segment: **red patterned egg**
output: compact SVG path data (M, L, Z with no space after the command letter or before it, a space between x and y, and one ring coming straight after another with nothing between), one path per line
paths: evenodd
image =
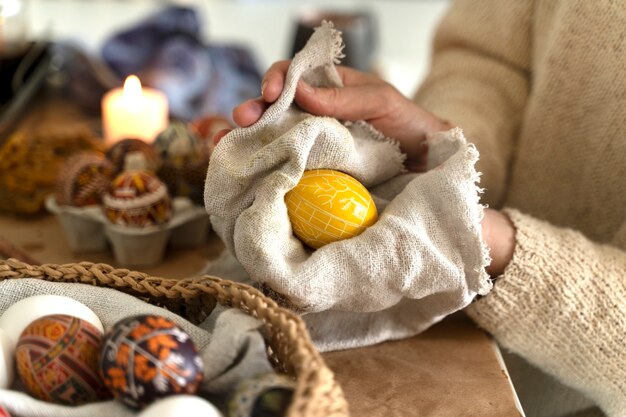
M4 407L0 406L0 417L11 417L7 410Z
M59 172L56 187L56 197L57 203L61 205L80 206L94 205L101 203L102 196L106 191L113 176L113 168L109 161L100 153L93 151L83 151L74 154L65 160Z
M142 408L158 399L177 394L192 394L196 393L203 378L203 363L193 342L188 334L167 318L153 315L140 315L127 318L115 324L106 334L100 359L100 371L105 384L116 398L127 405L136 408Z
M227 118L215 114L211 114L197 119L190 123L190 128L201 140L201 149L206 158L210 157L215 146L213 140L214 136L220 131L226 129L233 129L234 127Z
M155 174L142 170L133 170L123 172L116 177L111 183L108 191L103 198L105 214L109 221L118 225L141 227L164 224L170 219L172 214L170 197L166 186Z
M77 405L100 400L110 397L99 377L98 370L99 357L103 336L97 328L86 321L69 315L50 315L39 318L27 326L18 340L15 356L17 372L27 391L33 396L42 400L67 405Z

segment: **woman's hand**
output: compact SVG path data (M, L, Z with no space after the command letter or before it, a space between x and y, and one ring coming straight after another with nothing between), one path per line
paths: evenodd
M491 259L491 264L487 267L487 271L491 277L496 277L502 274L512 259L516 243L514 226L508 216L498 211L491 209L485 209L482 224L482 229L483 239L488 247Z
M365 120L386 136L398 140L402 151L407 155L406 167L411 170L418 170L422 168L426 151L425 140L426 134L451 128L450 124L441 120L413 103L390 84L373 75L364 73L340 65L337 69L345 87L337 88L315 88L300 80L296 90L295 103L305 111L318 116L328 116L347 121ZM283 90L285 78L290 61L281 61L276 63L266 72L262 85L262 97L244 102L233 110L233 119L239 126L246 127L256 122L271 103L275 102ZM214 140L218 141L228 131L222 131L217 134Z

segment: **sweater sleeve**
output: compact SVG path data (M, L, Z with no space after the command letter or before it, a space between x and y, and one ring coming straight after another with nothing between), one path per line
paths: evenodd
M435 39L432 69L415 96L416 103L442 118L463 129L466 137L477 146L481 155L477 168L483 175L481 179L485 192L482 201L497 209L502 203L507 180L506 176L514 139L518 132L529 89L530 35L532 0L457 0L439 26Z
M535 365L558 378L563 383L577 389L594 401L610 416L626 416L626 252L616 247L594 243L576 231L556 227L513 210L506 209L516 229L517 245L511 262L490 293L467 307L468 315L498 340L505 347L519 354Z

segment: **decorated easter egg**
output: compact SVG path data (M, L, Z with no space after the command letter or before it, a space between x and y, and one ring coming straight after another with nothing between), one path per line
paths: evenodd
M21 334L28 325L39 318L50 315L59 314L68 315L79 318L86 321L99 330L100 334L104 333L104 329L102 324L96 313L84 304L72 298L64 296L49 294L42 294L25 298L11 305L0 317L0 327L5 333L11 342L14 349Z
M167 318L154 315L139 315L126 318L115 324L105 336L100 362L100 371L105 384L117 400L135 408L142 408L156 400L175 394L195 394L203 378L203 363L195 346L188 334Z
M208 158L203 154L200 139L186 123L177 121L171 123L166 129L157 136L153 145L161 157L163 162L157 173L158 177L165 183L172 196L188 197L195 203L203 205L204 183L208 166Z
M228 403L228 417L281 417L286 415L295 389L295 382L283 375L272 373L262 373L250 379L245 379L238 384Z
M204 399L197 396L189 395L174 395L157 401L148 406L138 414L138 417L170 417L191 416L214 417L222 417L222 415L214 405Z
M108 393L99 377L98 368L102 337L100 330L86 321L67 315L50 315L38 319L28 325L19 338L15 354L17 372L26 389L32 396L45 401L68 405L76 405L108 398Z
M106 152L106 158L111 162L115 176L125 170L133 170L138 169L156 172L159 168L161 164L161 159L153 146L139 139L133 138L127 138L119 141L112 145Z
M208 160L194 160L189 162L184 166L177 166L169 161L165 161L158 172L159 178L164 182L173 196L180 197L187 197L197 205L204 205L204 187L208 166Z
M4 407L0 406L0 417L11 417L11 416L7 410Z
M59 171L56 186L56 200L59 205L82 206L100 204L104 193L107 189L113 176L113 168L109 161L105 159L104 155L98 152L92 151L82 151L74 154L67 158Z
M201 157L199 137L189 128L186 123L179 121L175 121L169 124L167 128L158 134L152 145L156 151L163 159L171 162L183 164L190 159Z
M365 187L354 178L340 171L319 169L315 170L305 171L299 183L285 195L285 201L294 234L307 245L316 249L329 243L353 237L361 233L368 227L375 223L378 217L376 207L371 196Z
M108 191L103 198L104 209L107 219L114 224L126 226L141 227L164 224L169 220L172 214L171 200L166 186L156 175L148 171L140 170L123 171L111 183Z
M201 151L207 159L210 157L215 145L213 141L215 134L224 129L233 129L234 127L228 119L216 114L210 114L197 119L190 123L190 128L200 139L200 143Z
M6 389L10 387L14 379L14 344L2 328L0 328L0 389ZM3 415L0 412L0 417Z

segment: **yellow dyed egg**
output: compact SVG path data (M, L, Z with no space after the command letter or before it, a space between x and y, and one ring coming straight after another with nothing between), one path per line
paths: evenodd
M285 195L285 201L294 234L307 245L316 249L333 242L353 237L361 233L368 227L375 223L378 217L376 207L371 196L366 188L354 178L346 174L335 170L320 169L316 170L305 171L299 183Z

